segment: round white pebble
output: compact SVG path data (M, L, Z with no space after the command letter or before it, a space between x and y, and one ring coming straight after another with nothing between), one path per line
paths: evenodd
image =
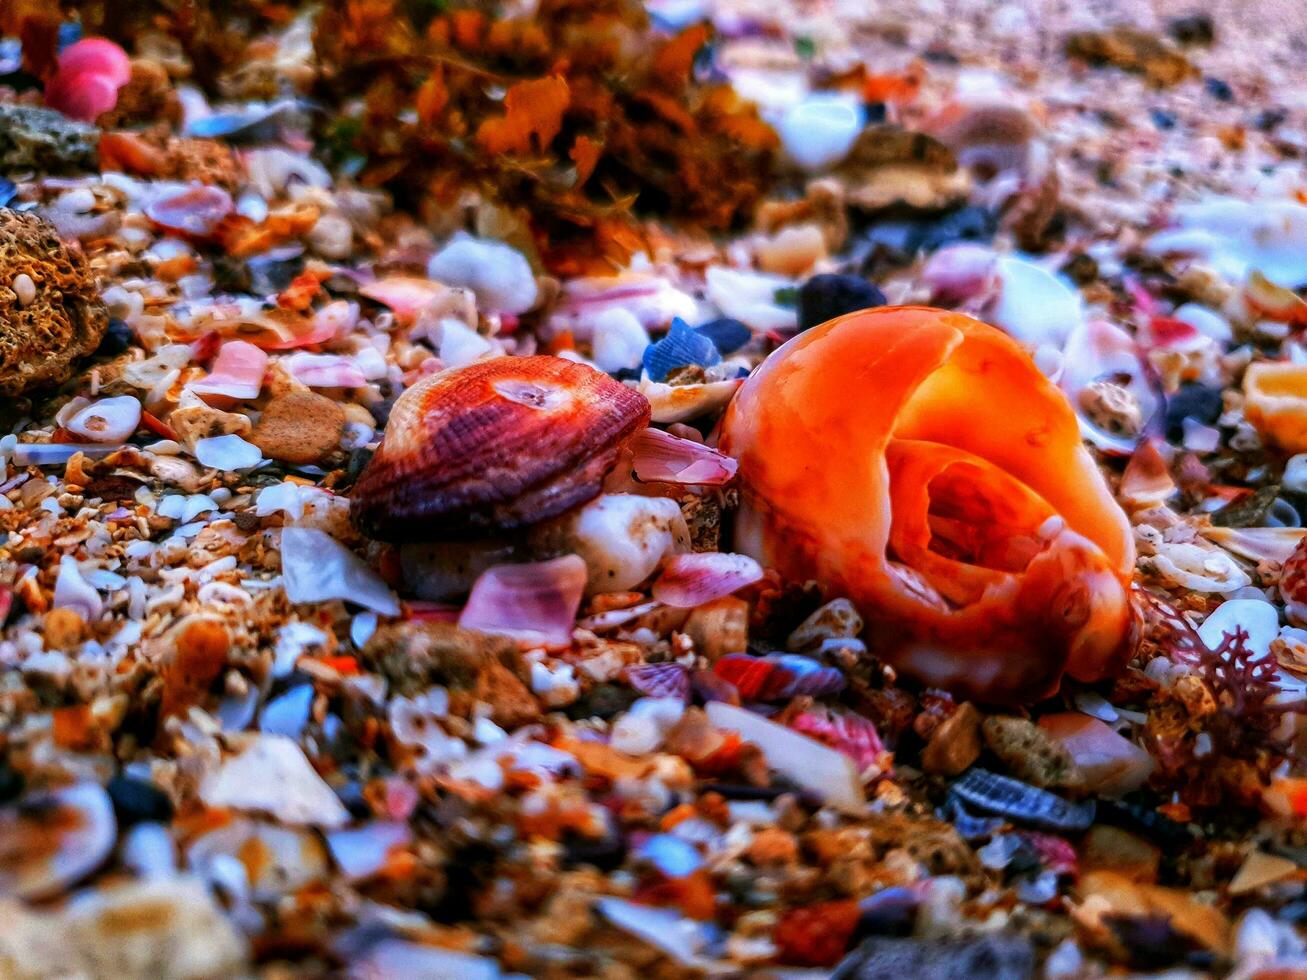
M784 113L777 128L787 153L799 166L808 171L819 171L837 163L848 154L864 125L864 111L855 99L841 94L817 93L808 96Z
M479 306L491 312L516 315L527 311L536 303L538 292L534 275L527 260L519 251L504 243L461 235L455 237L430 260L427 271L429 277L447 285L470 289L476 295Z
M16 295L20 306L25 307L33 302L36 297L36 286L31 277L25 273L21 273L14 277L12 288Z
M651 342L649 335L636 316L624 308L614 307L602 311L593 319L593 359L601 370L610 373L639 367L645 350Z

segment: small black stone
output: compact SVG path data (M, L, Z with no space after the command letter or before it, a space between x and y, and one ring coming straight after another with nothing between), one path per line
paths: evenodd
M1234 91L1228 83L1221 79L1214 77L1208 77L1204 79L1204 87L1207 92L1219 101L1226 102L1234 101Z
M0 763L0 804L6 804L18 798L21 794L25 785L25 778L21 773L5 763Z
M884 306L887 301L883 293L873 284L859 277L836 274L821 274L811 278L801 286L798 292L797 312L799 330L805 330L844 314L872 307Z
M97 351L99 355L109 357L117 356L129 349L134 340L133 332L126 322L117 318L111 318Z
M1181 385L1179 390L1168 399L1165 418L1167 438L1173 441L1179 441L1183 436L1183 422L1187 417L1208 425L1215 423L1223 409L1222 393L1219 388L1196 383Z
M609 719L628 709L638 696L632 689L612 684L602 683L596 685L567 709L567 715L574 720L582 720L592 718Z
M1265 132L1273 130L1282 124L1288 117L1288 113L1285 109L1277 107L1260 111L1255 118L1254 124L1258 130Z
M351 482L356 480L373 455L373 450L361 447L352 450L348 458L346 473L347 479Z
M710 339L722 355L728 355L744 346L752 338L752 333L746 325L739 321L731 318L719 318L700 325L694 330Z
M106 790L112 802L120 827L124 827L144 822L166 822L171 819L173 808L170 798L154 784L119 774L107 783Z
M1211 17L1203 12L1174 18L1168 25L1168 34L1181 44L1196 44L1209 45L1213 43L1215 35L1214 25Z
M1074 253L1059 270L1066 275L1078 286L1086 286L1096 281L1099 277L1099 265L1093 257L1085 253Z

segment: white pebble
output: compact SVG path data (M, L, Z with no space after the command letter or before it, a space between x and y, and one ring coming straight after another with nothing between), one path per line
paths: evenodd
M1240 627L1248 633L1247 647L1261 655L1269 654L1270 644L1279 634L1279 618L1275 606L1268 602L1254 599L1233 599L1225 602L1209 615L1199 628L1199 635L1209 648L1214 649L1220 645L1224 635Z
M1287 462L1281 483L1284 489L1294 492L1301 493L1307 492L1307 453L1292 456Z
M613 726L610 738L610 746L614 749L631 755L642 756L653 752L661 745L663 738L662 731L652 716L628 712L619 719Z
M16 295L19 305L24 307L32 303L36 297L36 286L31 277L25 273L19 273L12 282L12 288Z
M840 161L848 154L864 124L864 111L853 97L834 93L816 93L808 96L785 112L779 122L777 129L788 155L802 168L809 171L820 171Z
M674 500L623 494L601 495L572 514L541 529L544 545L556 544L580 556L586 563L588 576L587 589L589 593L627 590L633 588L649 577L667 555L688 550L689 534L679 507Z
M75 214L81 214L89 212L95 207L96 199L93 191L84 187L70 190L65 192L59 196L54 205L54 209Z
M635 315L624 308L614 307L602 311L593 319L593 359L600 369L611 374L620 370L637 368L641 365L643 354L651 341L648 333Z
M339 213L328 213L321 216L307 236L309 244L322 256L332 259L345 259L351 254L353 241L353 229L348 219Z
M456 368L470 364L493 352L495 348L491 342L461 321L448 316L440 322L440 339L438 351L441 360L447 368Z
M468 288L476 295L479 306L492 312L515 315L526 312L536 303L538 293L536 281L529 264L522 254L507 244L461 235L454 238L429 261L428 276L447 285Z
M257 466L263 459L258 447L233 434L214 437L210 437L197 440L195 447L195 457L202 465L225 471L248 469Z
M1208 307L1195 303L1186 303L1174 310L1173 317L1191 326L1200 333L1218 342L1229 343L1233 338L1232 327L1226 318Z

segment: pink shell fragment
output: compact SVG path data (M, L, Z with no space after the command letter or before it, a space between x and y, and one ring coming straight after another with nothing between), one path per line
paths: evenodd
M873 723L868 719L860 715L821 708L815 708L796 715L789 720L789 727L836 749L851 758L862 771L880 764L885 747Z
M413 323L422 312L448 293L449 287L431 280L412 276L391 276L363 286L359 290L359 294L390 308L401 324Z
M474 584L458 623L463 628L513 637L521 642L558 648L570 646L573 626L587 579L586 563L575 554L546 561L494 566L483 573Z
M738 468L737 462L714 449L654 428L645 428L633 438L630 445L633 455L632 465L636 475L641 480L693 485L721 485L732 479Z
M756 560L746 555L712 552L677 555L668 560L652 588L654 598L670 606L678 608L692 608L733 593L761 579L764 571Z
M196 185L161 194L149 202L144 209L147 216L158 225L170 230L196 236L206 236L211 234L219 223L233 211L234 203L229 193L220 187Z
M220 395L241 400L251 400L259 396L269 356L255 345L245 341L231 341L222 344L208 376L190 385L191 390L202 395Z
M298 353L286 359L285 365L292 375L300 382L310 387L335 387L350 388L361 387L367 383L366 378L353 360L342 355Z
M1155 763L1148 752L1115 731L1099 719L1075 711L1042 716L1039 726L1066 747L1071 754L1084 781L1085 790L1108 796L1119 796L1138 788L1151 776Z

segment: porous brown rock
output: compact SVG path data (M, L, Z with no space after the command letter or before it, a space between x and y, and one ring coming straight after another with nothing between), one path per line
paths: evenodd
M58 385L69 379L78 360L97 348L108 326L108 313L99 298L96 282L79 247L62 242L53 224L33 214L0 208L0 396L12 397L40 387Z

